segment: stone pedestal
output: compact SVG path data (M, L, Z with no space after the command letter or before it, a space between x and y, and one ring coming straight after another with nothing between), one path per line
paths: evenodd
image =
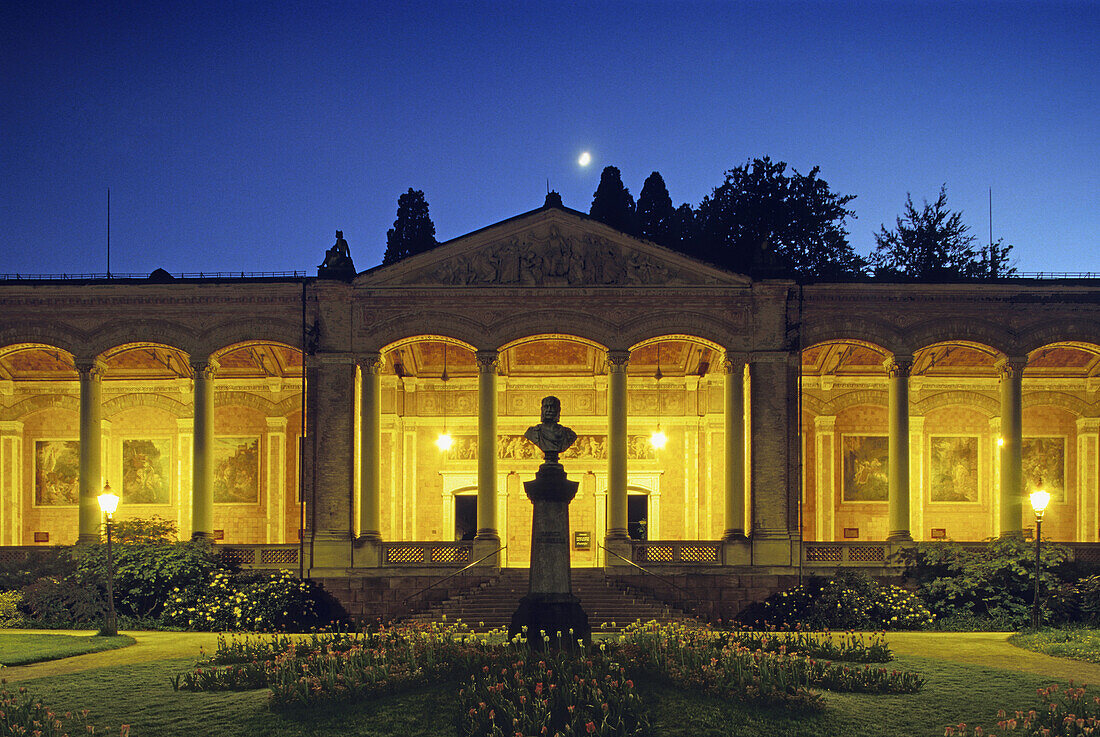
M568 505L577 492L578 482L568 480L563 467L557 462L549 461L540 466L534 481L524 482L525 491L533 504L531 560L529 593L521 599L518 608L511 618L509 637L524 633L531 648L558 647L574 647L578 640L590 643L591 633L587 615L571 590ZM550 638L548 642L543 639L543 632Z

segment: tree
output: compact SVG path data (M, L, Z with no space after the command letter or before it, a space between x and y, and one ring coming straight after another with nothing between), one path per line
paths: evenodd
M609 165L602 172L600 182L595 192L590 211L592 217L612 227L629 234L636 234L636 216L634 199L622 182L620 169Z
M674 232L676 212L664 181L659 172L654 171L645 181L639 196L636 209L638 233L641 236L666 247L674 247Z
M947 206L946 185L942 185L937 201L930 203L925 199L923 209L917 210L909 193L904 213L896 219L896 228L887 231L884 224L875 235L876 247L871 259L876 275L931 280L965 278L978 278L1008 276L1016 271L1008 264L1008 254L1012 247L1001 241L979 250L974 247L976 239L962 220L962 212L949 210Z
M382 264L387 265L438 246L435 236L435 227L429 215L429 207L423 191L410 189L399 197L396 220L393 227L387 231L387 245Z
M856 215L845 207L855 196L832 193L827 182L819 178L819 167L814 167L806 176L792 169L788 175L786 162L773 162L768 156L727 171L724 183L703 199L696 213L697 251L701 257L736 271L769 270L787 271L801 277L834 278L862 274L867 262L853 250L847 239L845 219Z

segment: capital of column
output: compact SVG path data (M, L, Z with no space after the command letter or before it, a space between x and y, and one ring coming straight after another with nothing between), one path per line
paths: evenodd
M106 363L101 359L97 358L83 359L75 359L75 366L81 379L101 379L106 371Z
M491 348L486 350L479 350L475 352L475 358L478 368L479 373L496 373L499 369L499 351Z
M1002 379L1013 379L1022 378L1024 370L1028 362L1028 357L1015 357L1011 356L997 362L995 365L999 372Z
M213 358L209 358L205 360L191 360L190 365L195 374L195 378L201 378L207 380L212 380L215 376L220 366L217 360Z
M722 369L723 373L730 374L743 371L744 367L748 361L748 353L741 351L725 351L722 362Z
M381 375L383 371L384 363L381 352L371 351L360 355L358 359L359 366L364 374Z
M606 355L607 367L608 373L625 373L630 357L630 352L626 350L609 350Z
M909 378L913 365L913 360L911 356L893 356L885 361L883 364L889 378Z

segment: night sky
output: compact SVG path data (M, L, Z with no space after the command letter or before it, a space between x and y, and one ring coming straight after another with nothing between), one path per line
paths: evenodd
M766 154L806 173L815 165L837 193L857 195L850 239L857 251L868 254L881 223L892 226L910 191L918 205L946 183L949 200L983 243L988 239L989 187L993 195L993 235L1013 244L1019 270L1100 271L1100 2L640 3L579 4L519 2L76 3L6 0L0 4L0 272L67 273L105 271L107 188L111 189L111 267L113 272L307 270L312 274L342 228L359 271L380 263L399 195L410 187L424 190L441 242L542 205L548 181L569 207L587 212L603 166L617 165L635 197L650 171L661 171L675 203L698 203L732 167ZM586 149L594 159L586 169L576 163Z

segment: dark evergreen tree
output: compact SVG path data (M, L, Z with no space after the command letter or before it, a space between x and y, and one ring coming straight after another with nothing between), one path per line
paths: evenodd
M695 211L689 203L683 203L673 213L671 232L670 247L692 256L700 257L697 246L699 240L697 232L696 217Z
M608 166L602 172L600 182L595 192L590 211L591 216L625 233L636 234L636 217L634 200L628 189L623 185L620 170L613 166Z
M1012 247L999 242L978 250L969 227L962 220L962 213L947 208L946 185L943 185L936 201L932 203L925 200L923 208L918 210L908 194L904 213L896 219L896 227L888 231L883 224L875 236L876 248L870 259L876 275L891 278L900 277L929 280L1010 276L1014 271L1008 263L1008 254Z
M639 196L636 207L638 234L641 236L666 247L676 247L674 230L675 226L675 211L665 183L659 172L654 171L645 181Z
M422 191L410 189L404 194L400 195L394 227L387 231L387 245L382 264L387 265L436 247L435 227L429 215L429 206Z
M773 162L765 156L728 171L724 183L703 199L696 213L697 255L734 271L783 271L799 277L834 278L862 274L867 262L853 250L847 239L845 219L856 215L845 207L855 196L832 193L827 182L818 177L819 168L815 167L806 176L793 170L787 175L785 162Z

